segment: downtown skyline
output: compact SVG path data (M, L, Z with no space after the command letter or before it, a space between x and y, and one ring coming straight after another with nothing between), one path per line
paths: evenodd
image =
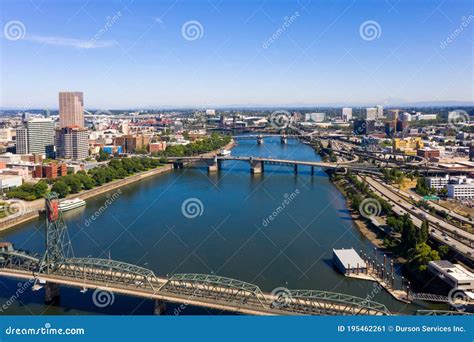
M333 4L318 1L238 2L208 2L201 6L195 1L113 1L105 3L98 1L71 1L67 5L54 2L6 1L2 3L1 73L2 77L0 108L56 108L58 91L84 91L86 107L104 109L140 108L247 107L362 106L380 104L391 106L424 102L444 104L450 102L472 104L474 10L468 1L458 1L456 7L437 1L427 3L364 1L349 1ZM6 30L13 22L19 30L19 36L11 36L13 31Z

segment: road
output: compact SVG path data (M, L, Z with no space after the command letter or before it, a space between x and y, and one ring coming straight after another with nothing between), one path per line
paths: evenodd
M468 218L457 213L432 201L428 201L428 204L432 207L438 211L442 211L446 212L452 217L464 223L472 226L474 223L473 221L468 219ZM424 200L423 199L423 197L415 193L409 193L405 191L396 189L390 185L389 186L391 189L408 198L412 197L416 201Z
M445 222L425 211L418 208L414 208L412 204L396 193L391 190L385 183L381 183L368 176L363 178L371 188L383 198L393 205L394 212L398 215L402 215L408 213L412 219L413 222L419 229L424 219L428 220L430 224L430 236L439 242L446 245L470 259L473 260L474 250L472 247L474 243L474 235L462 230L457 227ZM443 235L450 235L450 237L444 236Z

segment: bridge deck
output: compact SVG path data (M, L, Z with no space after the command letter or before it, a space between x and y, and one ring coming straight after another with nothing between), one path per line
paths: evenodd
M187 279L188 277L167 278L155 277L148 284L146 278L109 271L107 280L96 280L88 279L91 273L107 275L107 271L81 267L63 267L57 272L62 274L39 274L26 270L0 268L0 275L10 277L22 279L38 279L66 286L91 289L101 289L120 294L196 306L245 314L256 315L353 315L361 314L366 315L386 315L390 314L384 305L351 296L319 291L309 291L321 293L319 295L307 296L298 295L299 291L294 292L290 291L282 304L275 295L258 291L254 292L251 288L226 286L210 283L206 281L201 282ZM123 281L124 276L134 280L131 282ZM85 276L81 279L80 272Z

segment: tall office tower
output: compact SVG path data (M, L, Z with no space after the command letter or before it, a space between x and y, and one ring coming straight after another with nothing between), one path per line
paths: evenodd
M378 105L376 106L377 114L377 118L383 118L384 116L384 107L382 105Z
M59 114L60 128L67 127L75 127L84 128L84 113L83 92L59 92Z
M370 120L371 121L376 119L377 117L377 108L371 107L370 108L366 108L366 120Z
M387 115L387 119L391 121L397 121L398 119L400 110L398 109L392 109L388 111Z
M54 122L48 118L34 118L36 119L31 119L26 122L25 128L17 129L17 154L26 154L33 153L44 154L48 157L54 157Z
M88 152L88 133L87 129L75 127L64 127L57 130L56 129L55 142L57 150L57 156L61 158L76 160L82 160L88 157L89 153Z
M16 130L16 154L28 154L28 138L27 129L25 128L19 128L17 129Z
M342 108L342 119L347 122L348 120L349 122L352 118L352 108Z

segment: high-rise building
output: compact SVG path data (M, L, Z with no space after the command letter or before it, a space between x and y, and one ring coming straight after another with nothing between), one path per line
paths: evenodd
M17 129L16 133L17 135L16 146L17 154L28 154L32 153L40 154L44 154L48 157L54 157L54 122L48 118L35 118L27 121L24 128Z
M16 131L16 154L28 154L28 132L26 128L22 127L23 128L18 128Z
M352 108L342 108L342 119L347 122L348 120L349 122L352 118Z
M84 111L83 92L59 92L59 116L60 128L67 127L73 127L84 128Z
M383 118L384 116L384 107L382 105L378 105L376 106L377 114L377 118Z
M57 152L57 156L61 158L76 160L80 160L84 159L88 157L88 133L87 129L75 127L64 127L57 130L56 131L55 139Z
M373 107L369 107L371 108L366 108L366 115L365 119L371 121L376 119L377 117L377 108Z
M392 110L388 110L387 117L388 120L393 121L397 121L399 117L399 114L400 110L398 109L390 109Z

